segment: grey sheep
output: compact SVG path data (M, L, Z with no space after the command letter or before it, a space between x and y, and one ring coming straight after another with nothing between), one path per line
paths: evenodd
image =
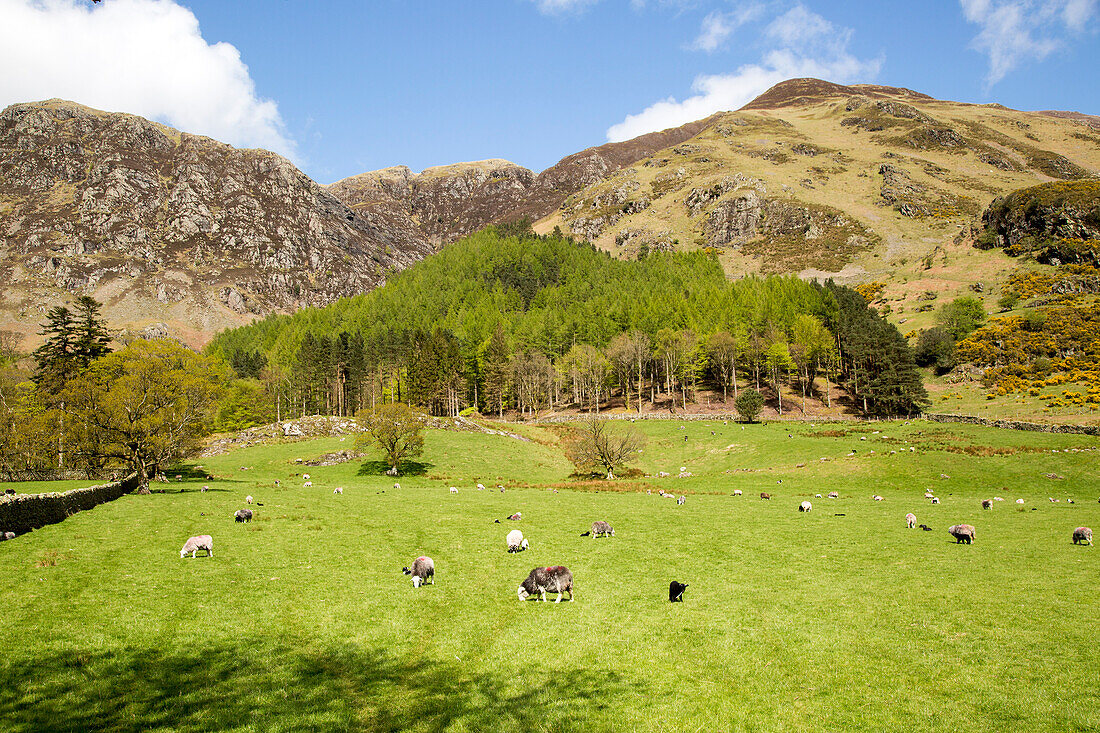
M1085 544L1092 545L1092 530L1087 527L1078 527L1073 532L1073 544Z
M412 576L413 587L416 588L430 581L434 586L434 562L430 557L424 556L420 556L415 559L411 567L404 567L402 570L404 574Z
M237 523L243 523L250 522L253 517L253 512L249 509L241 509L236 511L234 516Z
M960 543L972 544L975 537L975 528L968 524L953 525L948 528L948 532L955 537L957 544Z
M529 596L539 593L541 601L546 602L546 592L555 592L559 595L555 603L560 603L565 592L570 594L570 602L574 601L573 577L570 571L565 566L554 566L550 567L537 567L533 569L517 590L519 600L526 600Z
M591 535L593 537L613 537L615 533L611 525L605 521L600 520L593 523L589 532L585 533L581 536Z
M180 559L184 558L189 551L194 559L198 550L205 550L208 557L212 557L212 537L209 535L202 535L189 538L184 545L180 552Z

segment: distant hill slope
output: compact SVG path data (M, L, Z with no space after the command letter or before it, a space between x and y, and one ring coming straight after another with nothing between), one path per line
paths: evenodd
M193 343L205 341L218 329L246 322L256 315L323 304L376 287L390 270L403 268L432 250L418 230L403 230L368 212L357 214L278 155L262 150L240 150L207 138L186 134L132 115L107 113L59 100L10 106L0 114L0 271L5 282L0 309L0 325L34 332L47 305L74 293L88 293L105 302L105 313L111 324L137 326L164 321L172 333Z
M358 212L371 212L392 222L403 229L419 229L436 247L450 243L489 224L510 222L525 218L535 221L553 213L569 195L602 180L611 173L698 134L710 124L712 117L679 127L640 136L632 140L593 147L566 157L553 166L538 174L508 161L496 159L429 168L416 175L404 165L370 172L337 181L328 187L329 191Z
M973 105L938 100L908 89L870 85L840 85L813 79L795 79L776 85L739 111L715 115L697 135L623 168L567 198L558 211L539 222L536 230L544 232L558 226L620 256L633 257L646 250L714 248L731 276L751 272L800 272L806 275L835 275L851 280L892 279L908 266L912 278L922 274L912 265L965 233L992 199L1020 188L1049 181L1089 178L1100 172L1100 139L1087 120L1066 114L1016 112L997 105Z

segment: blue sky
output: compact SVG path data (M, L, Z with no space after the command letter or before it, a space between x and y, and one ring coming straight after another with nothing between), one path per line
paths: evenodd
M933 0L925 3L720 0L321 0L103 0L0 0L0 63L7 71L0 80L0 105L59 96L113 111L128 111L241 146L268 147L286 155L322 184L387 165L406 164L413 169L492 157L505 158L538 171L583 148L696 119L743 103L782 77L814 75L840 82L864 81L909 87L941 98L973 102L995 101L1018 109L1067 109L1100 115L1100 86L1094 79L1100 64L1100 0Z

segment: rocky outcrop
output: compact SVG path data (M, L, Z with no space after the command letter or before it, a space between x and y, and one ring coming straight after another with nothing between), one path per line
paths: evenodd
M28 291L89 293L108 301L108 305L143 303L171 305L185 300L206 312L208 322L230 325L264 313L322 304L377 287L389 270L403 268L432 251L423 237L359 215L280 156L263 150L240 150L207 138L186 134L132 115L107 113L59 100L10 106L0 114L0 238L2 275L8 285L23 285Z
M987 234L978 239L987 246L1000 246L1013 255L1032 253L1039 261L1054 264L1077 262L1100 266L1100 180L1089 180L1052 182L1018 190L1006 196L996 198L982 215Z

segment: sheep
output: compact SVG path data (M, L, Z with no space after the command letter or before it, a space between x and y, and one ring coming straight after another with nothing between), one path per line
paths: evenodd
M419 556L413 562L411 567L403 567L402 572L406 575L412 575L413 588L417 588L431 580L431 583L434 587L434 562L430 557L424 556Z
M916 525L916 518L915 514L911 513L907 513L905 518L906 520L906 525L908 529L913 529Z
M249 496L246 496L245 501L246 503L251 505L254 501L253 497L251 495L247 495Z
M522 512L517 512L506 518L512 521L518 521L522 519Z
M926 491L923 498L930 499L934 498L934 494L930 491Z
M822 494L818 493L819 494L815 494L815 498L822 498Z
M400 490L400 488L401 488L399 483L395 483L393 486L393 489L396 490Z
M1022 505L1026 502L1021 498L1016 500L1016 504Z
M313 482L311 481L306 481L303 483L303 487L311 487L313 486Z
M343 493L343 488L341 487L335 487L333 491L334 494L338 495L342 495Z
M873 498L874 501L883 501L884 499L882 496L878 495L874 495Z
M528 549L529 545L528 540L524 538L520 530L516 529L509 532L506 538L509 553L519 552Z
M209 490L209 486L207 485L203 485L201 489L201 492L204 493L208 491Z
M981 501L981 505L983 510L991 510L993 506L992 500L987 499Z
M835 491L828 493L828 498L833 499L838 499L839 497L839 493Z
M303 480L310 480L310 475L307 473L303 473L302 476Z
M812 506L811 502L807 501L800 502L799 511L802 512L808 512L812 510Z
M274 486L277 487L281 486L281 481L277 479L275 480L274 481Z
M925 524L921 524L920 527L923 531L932 531L932 528Z
M591 535L593 538L600 537L613 537L615 533L613 528L607 521L597 520L591 526L590 530L581 536L587 536Z
M739 489L735 489L733 493L734 496L742 496L743 491Z
M457 494L459 492L458 491L457 487L453 486L449 487L449 493L453 494Z
M683 602L682 595L689 584L672 581L669 587L669 602Z
M0 541L12 540L16 537L15 533L11 531L0 532Z
M1003 498L998 496L994 496L993 499L993 501L1003 502L1004 500Z
M931 504L936 505L938 505L940 502L939 498L935 497L934 496L931 500Z
M955 537L957 544L960 543L972 544L975 537L975 528L967 524L961 524L959 525L953 525L948 528L948 532Z
M1072 538L1074 544L1085 544L1092 545L1092 530L1087 527L1077 527L1073 532Z
M555 592L559 595L555 603L560 603L565 592L570 592L570 602L574 601L573 577L570 571L565 566L552 566L550 567L537 567L532 570L517 590L518 599L523 601L533 594L538 593L542 601L546 602L546 592Z
M475 488L479 491L481 491L485 490L485 486L481 483L477 483Z
M235 522L239 523L246 522L250 522L253 517L253 512L249 509L241 509L236 512L234 516Z
M191 536L186 542L180 552L180 558L183 559L189 551L192 555L194 559L198 550L206 550L208 557L212 557L212 537L209 535Z
M771 499L771 495L765 492L761 492L759 497L763 500L769 500Z
M677 505L684 505L686 501L686 497L682 495L677 498Z

